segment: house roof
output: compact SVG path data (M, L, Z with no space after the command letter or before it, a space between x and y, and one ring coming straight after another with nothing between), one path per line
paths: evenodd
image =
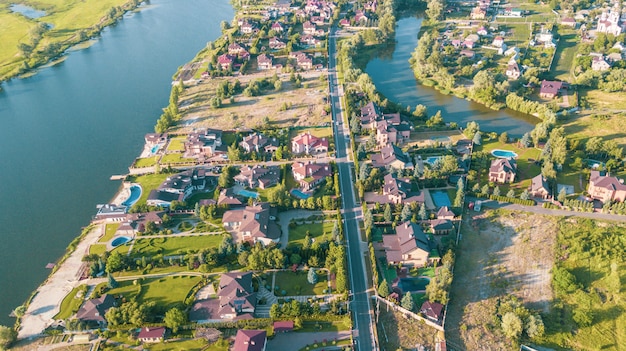
M435 219L430 222L431 228L432 228L437 231L446 230L450 230L454 228L454 227L451 221L447 219Z
M551 81L543 80L541 83L540 94L544 94L557 95L559 91L563 88L563 82L555 81Z
M222 221L224 223L240 222L239 231L242 232L249 232L251 237L256 238L267 238L273 240L278 239L281 233L280 229L276 223L269 218L273 216L272 213L276 209L271 208L268 203L259 203L253 206L248 206L244 209L226 211L223 216Z
M137 337L139 339L146 339L163 338L167 329L164 327L142 327Z
M388 260L391 262L398 262L402 261L402 255L418 250L424 251L428 253L430 250L428 239L422 230L420 226L414 223L408 221L401 224L396 227L396 235L383 235L383 242Z
M454 212L450 211L448 207L449 206L443 206L438 210L437 215L437 217L453 217L455 216Z
M438 320L442 317L442 314L444 306L441 304L436 302L426 301L421 305L420 312L425 314L428 317L433 319Z
M618 178L610 176L604 176L601 172L597 171L591 171L590 176L590 182L592 182L595 187L603 188L612 191L626 191L626 186Z
M379 154L375 154L371 156L372 162L374 167L382 167L387 166L397 160L405 164L405 165L411 163L409 156L403 152L400 148L392 144L389 144L382 148Z
M76 314L76 318L82 321L105 322L107 321L104 317L107 310L115 305L115 299L111 296L107 294L100 296L100 298L87 300L81 307Z
M248 166L242 167L239 175L235 176L235 180L255 183L256 181L267 183L277 183L280 177L280 168L277 166L262 166L258 164L252 167Z
M292 165L292 171L294 175L300 178L304 178L311 177L315 180L326 177L332 175L332 171L328 163L297 162Z
M542 174L539 174L531 179L531 191L534 192L542 190L548 192L549 192L549 185L546 179Z
M218 312L219 315L228 314L240 314L245 309L255 308L256 304L256 293L254 293L252 285L252 272L235 272L231 273L226 273L222 274L220 279L218 293L217 293L220 304Z
M490 167L490 173L502 173L500 172L511 173L516 174L517 165L514 159L510 159L498 158L500 159L493 160Z
M262 351L265 349L266 335L266 330L238 330L232 350L233 351Z
M284 331L289 331L293 330L294 326L294 322L292 321L275 321L273 324L274 330L275 332Z
M273 62L273 61L272 57L265 54L262 54L257 57L257 63L260 64L267 63L272 64Z
M292 139L292 143L294 143L303 146L316 147L320 146L324 147L328 147L329 144L327 138L318 138L309 132L299 134Z
M234 192L232 188L228 188L226 189L222 189L220 192L217 203L219 205L231 205L233 206L242 205L242 202L236 197ZM231 221L226 221L224 217L224 222L233 222Z

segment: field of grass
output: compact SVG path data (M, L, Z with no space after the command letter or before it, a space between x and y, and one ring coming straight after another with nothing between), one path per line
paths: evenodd
M157 162L159 156L152 156L154 157L143 158L139 158L135 160L134 167L137 168L150 167L154 166Z
M571 81L572 77L571 75L573 62L576 52L576 31L571 29L569 30L565 29L560 31L561 36L557 48L556 55L554 60L556 61L551 68L551 72L555 79L565 81Z
M185 151L184 144L186 140L186 137L182 136L184 137L176 137L172 138L167 146L166 150L171 152L178 151Z
M163 238L140 238L135 241L131 255L133 256L154 255L161 254L165 256L170 255L185 254L188 250L198 251L219 246L223 239L223 235L203 235L201 236L173 237Z
M106 245L104 244L94 244L89 247L89 253L90 255L94 255L95 254L100 256L101 255L105 252L106 252Z
M100 238L98 242L101 243L105 243L111 240L115 234L120 225L120 223L109 223L105 225L105 234Z
M18 43L31 43L30 30L39 23L49 23L54 27L44 34L36 49L40 49L51 43L75 43L79 41L77 34L82 30L88 31L103 20L111 8L128 4L129 0L31 0L27 2L29 6L46 11L46 16L36 19L29 19L21 15L9 11L8 5L15 2L8 0L0 0L0 7L0 48L0 80L8 74L15 73L20 64L24 61L17 48Z
M184 158L182 153L169 153L161 157L160 163L162 164L177 163L194 163L196 159L190 158Z
M416 344L422 345L429 350L434 350L434 339L440 332L430 327L411 318L406 318L399 312L395 312L386 308L381 304L380 312L376 326L378 331L378 337L381 350L405 350L414 349Z
M334 227L334 222L325 222L323 223L314 223L308 224L298 225L294 228L289 228L289 240L288 245L299 246L300 248L303 244L307 232L309 232L310 237L315 240L330 240L332 235L332 231Z
M580 98L583 104L587 104L590 109L598 113L602 113L604 111L620 111L626 110L626 92L613 92L611 93L602 91L598 89L591 90L585 89L579 89Z
M130 176L129 179L130 182L139 183L142 188L142 193L140 198L135 205L145 204L150 192L158 187L169 175L167 174L145 174L147 175L134 176Z
M605 140L614 140L622 147L626 147L626 120L622 117L610 113L606 118L595 117L591 116L579 116L577 115L571 116L569 121L565 122L565 131L569 138L578 140L583 144L589 138L594 136L601 137ZM614 108L622 108L626 110L626 92L615 96L612 101ZM584 94L591 95L602 94L602 92L590 91ZM620 102L620 96L622 100L625 102Z
M137 298L139 303L155 302L159 310L166 311L171 308L182 305L190 290L201 281L202 277L184 276L176 276L157 279L146 279L141 282L141 292L138 296L139 289L138 286L134 285L132 281L122 281L117 288L109 290L109 294L115 295L120 294L128 299Z
M281 297L283 289L287 292L285 296L308 295L323 295L325 290L328 288L328 281L326 272L318 272L318 281L314 286L307 281L308 272L302 271L293 272L289 271L279 271L275 273L275 294Z
M228 351L229 349L229 342L226 340L221 339L217 341L211 345L207 348L203 349L205 351Z
M496 140L483 141L482 145L475 148L475 151L484 151L489 153L493 150L498 149L512 151L518 154L518 158L516 159L518 167L518 173L516 178L516 182L510 185L499 185L502 195L505 195L509 188L514 188L517 194L530 186L531 179L540 173L541 169L530 160L538 160L542 150L531 147L527 148L520 148L514 143L509 143L505 144L495 139ZM487 181L487 177L481 180L481 184L485 184Z
M87 289L87 286L83 284L71 290L69 294L62 300L59 313L54 316L54 319L60 319L64 320L68 318L77 312L84 301L84 297L83 295Z

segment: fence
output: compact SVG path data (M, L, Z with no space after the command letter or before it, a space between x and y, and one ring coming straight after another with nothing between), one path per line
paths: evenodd
M416 320L422 321L426 324L440 331L445 331L443 325L444 324L442 321L442 325L440 325L415 313L405 309L402 307L391 302L376 295L377 302L382 302L393 309L394 311L398 311L402 313L406 317L410 317ZM445 313L443 319L445 323Z

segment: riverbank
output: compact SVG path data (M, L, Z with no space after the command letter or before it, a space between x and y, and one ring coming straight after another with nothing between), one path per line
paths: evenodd
M105 28L118 22L127 12L137 9L141 4L142 0L115 0L97 1L91 0L78 2L70 0L66 0L48 5L38 5L43 16L34 18L27 15L11 11L7 5L4 9L0 8L0 22L11 24L0 32L4 42L0 50L0 83L16 77L28 77L39 68L65 55L66 51L79 44L98 36Z

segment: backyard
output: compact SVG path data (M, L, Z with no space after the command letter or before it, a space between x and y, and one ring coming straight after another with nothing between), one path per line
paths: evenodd
M140 184L142 188L142 192L140 198L134 206L146 204L147 199L151 190L157 189L169 175L164 173L157 173L155 174L150 174L135 176L128 176L127 181Z
M275 284L274 288L276 296L298 296L319 295L323 295L324 291L328 289L328 276L325 271L317 271L317 283L313 285L309 283L307 279L308 273L307 271L298 271L294 272L290 271L277 271L275 274ZM285 290L285 294L281 293Z
M105 225L105 234L100 238L98 242L101 243L106 243L110 241L112 239L120 225L120 223L109 223Z
M202 278L194 276L171 276L166 278L148 279L140 280L137 285L131 280L119 282L119 286L106 292L111 295L123 295L127 300L136 298L140 304L144 303L155 302L157 309L163 313L173 307L181 306L192 288L200 282Z
M406 318L400 313L388 308L386 304L380 304L380 313L376 325L378 333L378 337L381 350L386 351L390 351L415 349L417 345L421 345L430 350L434 350L435 338L443 338L439 331L415 320L411 318ZM418 309L420 305L416 304Z
M530 187L531 179L540 173L541 170L539 166L534 163L534 160L538 160L542 150L533 147L525 148L520 148L514 143L503 143L495 139L483 141L481 146L476 147L474 151L483 151L489 153L496 149L514 151L518 156L516 160L518 167L516 182L510 185L499 185L502 194L504 195L509 188L514 188L518 193ZM485 184L487 181L487 176L483 179L481 179L481 184ZM487 163L487 168L490 166Z
M334 227L334 221L328 221L330 222L316 223L309 223L301 225L296 225L293 229L290 225L289 232L289 240L288 245L302 247L307 233L309 233L310 238L314 241L319 240L323 241L327 241L332 239L332 231Z
M133 246L131 256L137 257L144 256L165 255L163 256L185 254L189 251L197 252L201 250L219 246L223 239L223 235L200 235L196 236L175 237L143 238L136 239Z

